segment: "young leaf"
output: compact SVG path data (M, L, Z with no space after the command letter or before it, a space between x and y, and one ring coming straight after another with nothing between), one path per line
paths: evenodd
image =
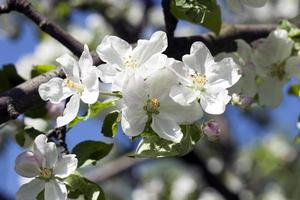
M95 183L83 177L78 174L72 174L65 179L64 182L69 188L70 192L68 196L70 198L76 198L80 196L80 195L84 195L85 199L94 200L105 200L104 192L103 191L101 187L100 187Z
M298 97L300 97L300 84L295 84L291 86L288 91L289 94L294 95Z
M118 126L118 122L119 112L110 112L105 118L103 122L102 128L101 132L102 132L104 136L109 137L115 137L116 133L117 135Z
M53 65L35 65L37 66L33 66L33 68L31 72L31 78L35 77L42 74L52 70L56 69L57 67Z
M92 160L96 162L106 156L111 150L113 146L113 144L108 144L98 141L85 141L78 144L73 148L72 153L77 155L78 163L78 167L82 165L88 160Z
M185 20L189 21L193 23L199 24L211 30L217 34L219 34L221 27L221 11L219 6L217 5L216 0L173 0L171 3L171 11L172 13L176 18Z
M88 119L95 116L96 115L105 109L106 109L113 106L114 104L114 102L113 101L107 102L101 102L97 101L95 104L89 105L88 111L86 115L82 116L77 116L74 120L69 123L69 127L71 128L75 125L80 122Z

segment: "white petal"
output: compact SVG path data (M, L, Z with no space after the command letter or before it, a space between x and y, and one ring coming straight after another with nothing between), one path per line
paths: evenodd
M289 38L288 39L288 35L287 31L283 30L276 30L272 32L271 32L267 39L263 40L263 43L257 47L254 52L254 59L255 65L259 68L256 68L260 71L258 71L259 74L264 73L264 69L271 67L272 64L276 64L281 63L291 55L292 47L293 49L293 44L292 40Z
M59 159L59 160L54 168L53 172L55 175L56 176L61 178L65 178L71 174L75 171L76 171L78 161L75 154L71 154L67 155L63 155L61 159Z
M42 163L38 161L38 159L34 154L34 153L29 151L25 151L16 158L15 167L16 172L21 176L30 178L38 176L40 172L40 168Z
M262 83L258 86L259 104L262 105L276 107L280 104L283 98L283 90L282 92L283 87L283 83L282 83L276 79L272 78L266 78L268 79L264 79Z
M123 130L126 135L131 136L131 137L136 136L143 132L144 129L147 121L148 119L148 117L143 109L144 108L126 108L122 110L122 112L121 125Z
M155 72L165 67L166 67L167 57L166 55L160 54L156 54L151 57L139 68L138 67L138 72L142 77L146 78L150 76Z
M166 33L161 31L158 31L154 33L149 40L138 40L136 48L134 48L133 53L133 57L138 60L140 66L143 62L144 63L151 57L155 54L160 53L161 53L166 50L168 44L167 43L167 38Z
M190 68L191 68L195 71L202 74L205 74L206 69L210 67L214 62L214 60L209 50L205 45L204 43L200 42L194 42L192 45L190 54L188 55L184 55L182 59L185 65L186 65Z
M81 77L82 82L85 87L85 88L81 96L82 101L88 104L93 104L97 101L99 94L99 82L97 74L97 68L93 66L89 66L84 72Z
M46 182L45 187L45 191L44 196L45 200L66 200L67 198L67 189L65 185L61 182L55 179L53 180L48 181L50 182Z
M124 65L123 61L131 52L132 51L132 47L125 41L120 38L113 36L105 36L100 45L98 46L96 51L101 59L107 63L111 64L115 64L122 68L124 67Z
M236 39L237 47L237 51L238 53L242 58L245 63L253 61L252 60L252 50L249 44L244 41L245 40L238 39L237 41Z
M75 92L71 90L67 87L65 85L63 79L59 78L52 78L47 82L40 85L38 90L41 97L44 101L50 100L51 103L58 103L75 93Z
M79 110L80 104L80 96L78 95L73 95L70 99L68 103L67 102L66 107L63 113L63 116L59 116L57 119L57 127L60 127L66 125L72 121L77 115Z
M289 58L286 62L285 66L286 66L285 70L288 76L288 78L294 77L298 77L296 78L300 79L300 57L298 56L293 56Z
M72 81L75 82L79 83L80 81L80 73L78 64L76 60L71 56L67 54L64 55L56 59L57 62L61 64L63 69L65 73L67 78Z
M83 75L85 70L90 67L93 66L93 60L90 54L88 46L85 43L84 48L84 49L80 57L78 62L81 72L81 76Z
M238 65L234 62L232 58L225 58L219 62L212 65L210 67L206 72L206 75L208 79L208 84L211 86L215 87L228 88L234 85L241 78L240 69Z
M212 114L216 115L224 113L224 112L226 108L226 104L228 104L231 98L228 94L228 91L222 88L209 88L207 89L206 89L205 93L202 94L200 98L200 103L204 111L210 114Z
M238 1L240 0L227 0L227 3L230 9L234 10L233 11L238 13L242 11L242 6L240 2Z
M107 64L102 64L97 67L98 70L97 71L98 75L103 82L106 83L112 83L115 79L118 72L117 67L115 65Z
M192 102L197 100L197 99L200 95L200 93L187 87L180 85L176 85L172 87L169 94L172 99L179 104L185 106L190 105Z
M42 135L37 136L34 141L34 153L38 160L43 160L43 167L47 167L49 169L53 168L53 167L56 163L58 159L58 152L56 146L53 142L47 142L47 138L46 136L41 134Z
M152 126L152 128L161 138L172 141L176 143L179 143L181 140L183 136L183 134L179 126L175 121L168 119L166 119L158 115L153 115L152 120L151 128Z
M132 78L128 80L127 84L124 85L123 91L123 95L124 101L126 105L139 105L143 104L146 99L147 101L146 87L145 82L143 78L137 74L133 76L132 77Z
M112 85L111 90L114 91L122 91L124 86L127 84L128 78L129 75L125 72L118 72L116 75L116 76L113 82L112 81Z
M45 183L45 182L40 179L39 179L36 178L31 181L30 182L23 185L21 187L16 194L16 200L35 200L39 193L44 189Z
M267 1L268 0L241 0L243 3L249 6L254 7L261 7L265 5Z

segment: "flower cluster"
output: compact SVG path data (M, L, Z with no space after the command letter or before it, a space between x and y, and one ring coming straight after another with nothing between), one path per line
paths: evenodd
M106 36L97 48L98 55L105 63L97 67L93 66L92 59L86 45L83 53L78 62L67 54L57 59L66 74L66 79L54 78L38 87L41 98L56 103L70 97L62 117L57 118L57 126L62 126L71 122L76 116L79 110L80 98L84 103L91 104L96 102L100 91L98 77L105 84L110 86L110 93L117 92L121 94L121 126L126 135L132 137L137 136L145 130L151 129L162 138L176 143L180 142L183 136L180 125L185 124L192 124L203 116L203 111L209 114L222 114L231 98L228 94L228 89L240 80L239 68L232 58L226 58L217 63L205 45L201 42L196 42L192 45L190 54L183 56L183 62L170 58L163 54L167 47L167 37L164 32L158 31L153 34L149 40L139 40L134 48L124 40L114 36Z
M286 30L278 29L270 33L270 34L266 39L262 39L255 42L252 47L242 40L237 40L238 47L237 52L238 56L236 60L241 67L242 77L238 83L232 89L233 92L248 98L252 98L258 97L258 104L264 106L271 106L275 107L279 105L283 97L282 86L293 77L300 78L300 56L293 56L293 51L294 42L288 37L288 33Z
M67 190L66 186L61 180L65 178L71 174L76 170L77 166L77 159L74 154L62 155L61 156L56 147L56 145L52 142L47 142L47 137L44 135L38 135L34 142L33 151L26 151L19 155L16 160L15 169L18 174L24 177L31 178L35 178L28 183L23 185L19 190L16 195L16 200L34 200L44 189L44 200L67 200Z

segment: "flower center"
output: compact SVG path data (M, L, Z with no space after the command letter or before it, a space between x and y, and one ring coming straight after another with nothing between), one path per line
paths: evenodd
M40 175L42 178L46 179L50 179L52 176L52 170L50 169L45 168L41 170Z
M274 64L271 66L270 73L271 76L276 77L280 80L283 80L284 77L286 72L285 71L285 67L284 63L280 63L282 64Z
M151 113L158 114L159 112L158 110L160 106L160 103L158 99L156 98L150 98L152 99L148 99L145 106L144 105L144 110L147 111L147 112L153 114Z
M138 64L137 60L132 57L133 56L128 56L128 57L124 59L124 63L126 67L133 69L134 69L138 68Z
M191 77L194 85L197 89L202 90L203 90L204 87L207 82L208 81L206 76L204 74L196 73L194 74L192 74Z
M64 78L64 81L65 85L71 89L73 89L79 92L80 93L82 93L84 90L84 86L82 84L78 83L76 83L66 78L65 80Z

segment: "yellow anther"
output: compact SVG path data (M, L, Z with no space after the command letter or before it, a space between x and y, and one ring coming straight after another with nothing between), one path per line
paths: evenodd
M45 168L41 170L40 175L42 178L48 179L52 177L52 170L50 169Z
M160 106L160 103L158 99L156 98L150 98L152 99L148 99L145 106L144 107L145 110L150 113L158 114L158 110Z
M138 63L136 59L135 60L132 56L128 56L128 57L124 59L124 63L126 67L133 69L136 69L138 67Z
M191 75L192 80L195 87L198 89L202 90L207 82L208 81L205 75L198 73L194 73L196 74Z
M64 79L64 81L65 85L71 89L75 89L76 90L80 93L82 93L84 90L84 86L82 84L78 83L76 83L68 79Z

